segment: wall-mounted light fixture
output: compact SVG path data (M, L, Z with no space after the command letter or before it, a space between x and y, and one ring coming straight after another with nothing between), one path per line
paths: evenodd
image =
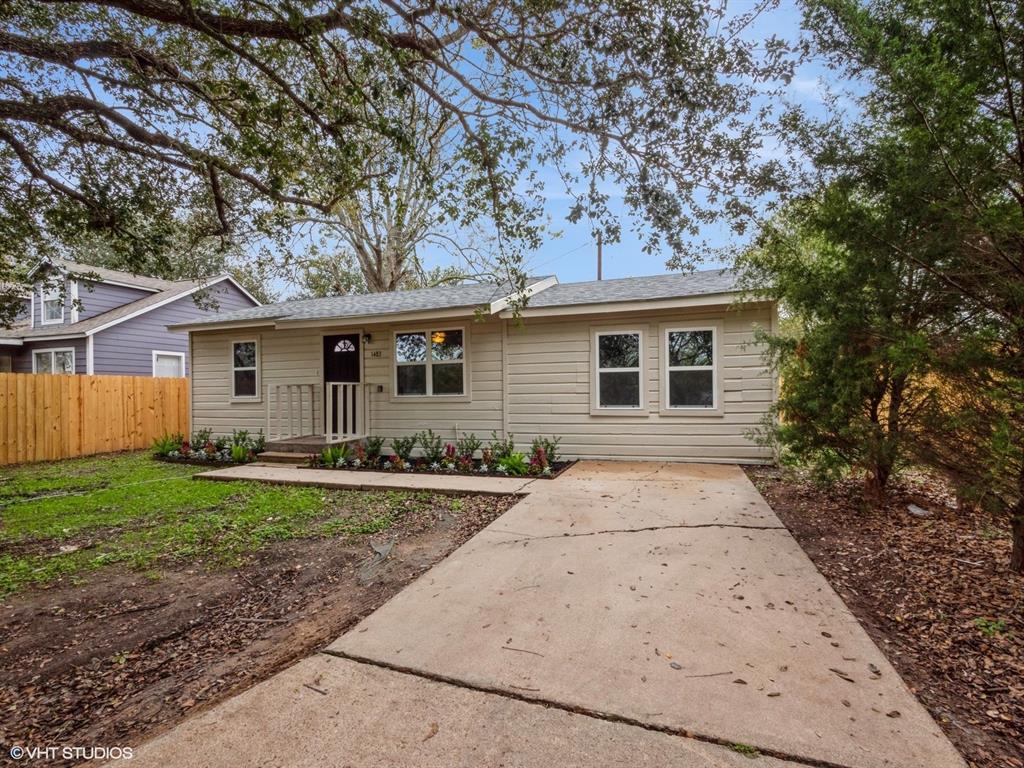
M366 333L362 335L362 340L364 344L370 344L372 340L372 335L368 333Z

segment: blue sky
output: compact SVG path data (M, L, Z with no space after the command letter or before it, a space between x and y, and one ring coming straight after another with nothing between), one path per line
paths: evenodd
M596 246L593 242L588 222L571 225L565 218L572 203L561 191L561 186L554 174L539 168L540 173L549 178L547 208L552 230L561 231L561 236L549 240L530 256L527 267L534 274L557 274L562 283L596 279ZM610 203L620 219L623 234L619 243L605 244L603 250L603 273L605 278L666 273L667 253L645 253L630 224L629 214L620 198L614 198ZM781 0L779 7L763 14L749 30L753 37L775 35L794 41L800 36L801 13L795 0ZM821 89L831 76L828 70L820 64L804 64L788 88L791 100L814 112L822 108ZM729 245L731 234L720 228L708 228L700 237L715 246ZM424 254L427 267L452 262L450 258L440 253ZM732 0L728 4L730 12L738 12L754 4L755 0ZM709 259L700 268L712 268L724 265Z

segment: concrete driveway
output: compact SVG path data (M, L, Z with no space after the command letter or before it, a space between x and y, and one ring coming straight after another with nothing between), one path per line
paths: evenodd
M835 765L853 768L964 766L961 758L740 470L736 466L587 462L553 481L535 481L524 500L320 654L143 746L134 762L146 765L561 765L745 766L747 746L766 754L759 765Z

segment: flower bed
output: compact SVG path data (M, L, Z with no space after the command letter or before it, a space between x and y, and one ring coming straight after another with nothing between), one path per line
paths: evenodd
M553 478L576 462L558 459L557 451L560 438L538 437L533 441L529 455L514 450L513 435L500 439L492 432L492 442L485 447L473 434L465 435L454 443L443 443L442 438L429 430L405 438L396 438L391 441L391 456L383 455L384 439L375 436L354 444L345 443L326 447L319 455L310 456L309 467L323 469L357 471L380 471L504 477L526 477ZM413 457L412 453L418 447L421 455Z
M169 434L157 439L153 444L154 458L164 461L202 466L227 466L248 463L256 459L257 455L265 449L265 438L261 432L254 437L244 430L234 431L231 437L212 438L211 430L205 429L192 434L190 441L181 434Z

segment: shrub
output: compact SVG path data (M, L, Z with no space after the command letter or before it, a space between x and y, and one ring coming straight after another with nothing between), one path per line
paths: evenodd
M425 459L430 464L439 464L444 456L444 451L443 442L441 436L435 434L431 428L418 434L417 438Z
M511 455L515 452L514 443L514 436L510 433L504 440L498 437L496 431L492 431L491 436L491 442L489 447L494 460L498 462L502 459Z
M393 452L398 458L402 460L403 465L408 462L414 449L418 439L418 434L403 438L393 438L391 442Z
M233 444L230 449L230 453L232 461L240 463L247 461L249 457L250 451L248 445L242 444Z
M351 449L348 443L342 443L325 447L321 453L321 460L324 465L329 467L340 466L347 462L351 453Z
M204 446L211 441L212 430L208 428L197 430L193 433L189 442L193 446Z
M512 452L497 461L497 470L506 472L507 474L519 476L528 474L529 466L524 454L516 452Z
M536 456L539 449L543 448L548 464L555 464L558 460L558 453L561 437L555 436L548 438L541 436L536 436L532 442L531 447L531 456Z
M252 439L250 447L255 454L261 453L265 450L266 444L266 438L261 429L256 437Z
M248 446L250 442L250 436L248 430L233 430L230 442L231 446Z
M467 434L463 433L462 437L456 441L456 448L459 456L467 456L471 458L475 455L475 452L481 448L482 442L473 433Z
M375 463L379 460L383 449L384 441L384 437L369 436L365 439L366 455L368 460Z
M529 461L530 471L536 473L541 473L549 469L550 465L544 446L538 445L534 447Z
M152 448L155 454L159 456L168 456L171 452L180 451L184 442L184 436L180 433L167 433L153 441Z

